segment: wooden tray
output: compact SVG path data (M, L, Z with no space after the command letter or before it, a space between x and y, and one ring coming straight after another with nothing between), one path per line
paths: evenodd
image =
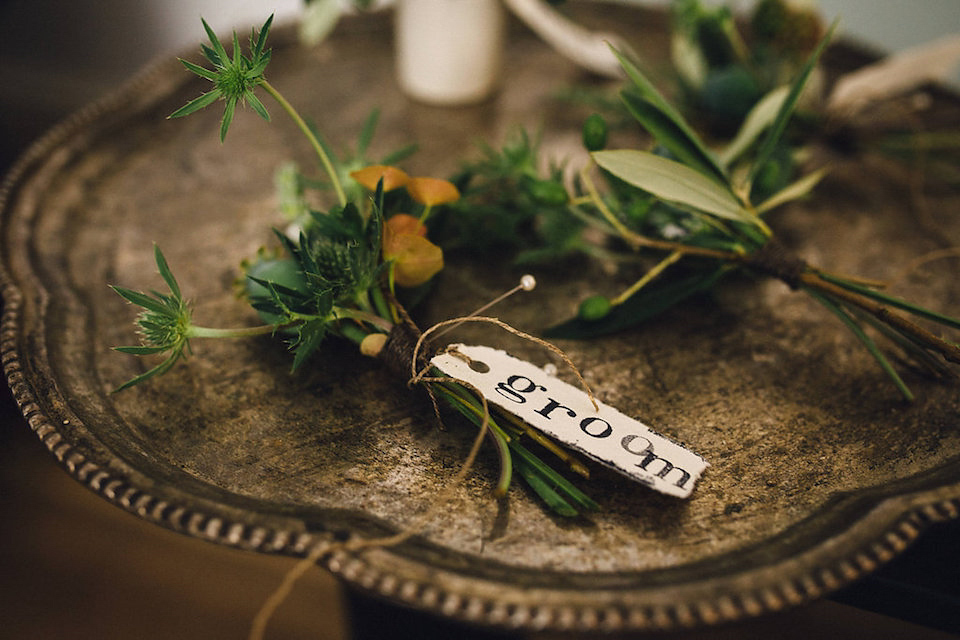
M165 117L204 87L170 59L56 128L32 147L6 178L0 198L3 296L2 353L8 382L32 429L74 478L132 514L192 536L259 552L302 555L317 542L390 533L410 524L456 471L474 435L459 423L438 431L428 402L351 349L331 342L304 372L289 374L290 357L275 340L195 344L195 354L166 377L117 395L110 391L145 365L109 347L132 342L133 309L107 288L108 282L142 290L158 286L150 243L160 244L188 296L200 301L194 316L223 326L252 323L251 312L233 296L234 266L270 240L270 226L282 223L275 210L271 173L283 161L313 162L295 130L277 112L274 125L240 112L225 144L219 144L215 110L173 122ZM713 464L689 501L662 497L598 468L585 487L604 507L597 515L572 521L553 517L520 485L501 503L489 497L494 462L486 457L422 535L396 547L325 555L320 564L358 588L436 614L501 627L575 629L670 629L736 620L802 603L843 586L896 555L931 522L957 517L960 504L960 439L957 385L905 374L920 400L907 406L861 347L833 319L779 283L738 280L635 331L588 343L560 342L602 399L690 446ZM296 46L291 31L276 33L270 79L341 145L348 145L373 107L383 109L376 149L387 151L416 139L422 148L408 166L413 173L448 176L475 140L501 141L517 124L542 128L547 149L575 148L582 114L556 101L556 89L589 80L522 29L515 30L503 89L491 103L460 109L437 109L409 102L394 88L388 22L378 18L348 22L324 45L311 51ZM835 167L815 198L777 214L773 222L785 240L814 263L842 272L894 279L913 258L960 239L956 190L927 188L919 217L911 172L882 159L823 151ZM518 274L493 255L482 264L453 258L432 301L417 317L423 325L467 312L515 283ZM567 315L602 275L582 266L537 271L542 286L498 310L499 317L528 332ZM960 310L955 262L943 261L905 276L894 291L956 315ZM584 10L583 21L620 29L648 56L667 50L662 15L635 9ZM495 330L473 330L455 338L484 342L542 363L547 355ZM936 111L960 122L956 100Z

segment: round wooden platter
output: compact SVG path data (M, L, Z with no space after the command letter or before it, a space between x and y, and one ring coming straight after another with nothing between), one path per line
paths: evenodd
M304 370L290 374L290 356L277 340L195 342L193 355L168 375L119 394L110 391L147 365L110 347L133 342L133 310L108 288L108 282L136 289L161 288L150 246L161 246L200 322L223 326L253 324L252 312L233 295L238 262L271 241L270 227L282 224L273 194L273 170L290 159L311 167L310 151L277 109L269 126L249 112L239 113L224 145L217 139L219 113L212 109L175 122L165 117L205 88L172 59L149 69L119 91L58 126L28 151L4 182L2 196L3 363L10 386L30 426L72 476L124 510L185 534L260 552L300 555L328 541L390 534L413 524L458 470L475 432L453 419L440 431L427 400L352 348L330 341ZM582 487L603 506L596 514L572 520L554 517L520 483L500 502L490 496L496 465L488 453L419 535L397 546L324 554L320 564L362 590L439 615L500 627L597 630L670 629L741 619L805 602L845 585L897 554L931 522L957 517L960 500L960 439L957 382L932 380L905 366L904 376L919 398L907 405L861 346L830 316L780 283L738 278L636 330L588 342L559 342L601 399L700 453L711 465L690 499L665 498L599 467ZM388 21L375 17L345 22L328 42L312 50L297 45L291 31L277 30L269 79L342 147L349 145L372 108L382 112L374 153L418 141L422 147L406 166L413 174L448 176L478 140L500 142L518 125L540 128L548 153L576 149L582 112L555 99L558 89L590 80L521 28L512 32L502 90L489 103L450 110L415 104L399 94L393 79ZM904 273L912 259L960 239L956 190L929 186L917 198L913 172L879 157L843 155L823 149L834 168L814 198L788 208L771 221L786 242L819 266L897 282L895 292L955 315L960 309L955 261L944 260ZM533 333L569 315L586 292L617 284L597 268L581 265L536 270L541 286L495 311L505 322ZM452 257L432 298L416 317L424 325L463 314L513 285L519 274L497 255L478 262ZM634 9L583 10L582 20L626 32L644 55L663 55L666 39L662 15ZM541 364L551 359L544 351L495 329L470 329L451 338L494 345ZM947 100L944 117L960 120L956 102Z

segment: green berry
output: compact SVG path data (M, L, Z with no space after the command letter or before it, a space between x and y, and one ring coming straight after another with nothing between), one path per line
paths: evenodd
M712 121L722 127L729 127L735 129L762 95L762 91L753 75L742 65L733 65L709 72L701 91L701 102L704 109L709 115Z
M610 299L602 295L594 295L582 301L579 307L578 315L582 320L593 321L599 320L608 315L612 307Z
M608 132L607 123L601 115L594 113L585 120L582 131L583 144L587 150L592 152L604 149L606 145Z
M537 180L532 182L529 188L531 197L539 204L550 206L562 206L568 203L569 199L567 192L563 185L558 182L550 180Z

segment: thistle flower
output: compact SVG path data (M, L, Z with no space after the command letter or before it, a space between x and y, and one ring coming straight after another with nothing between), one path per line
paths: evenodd
M182 117L193 113L222 98L226 102L220 129L220 140L224 140L238 103L246 103L265 120L269 121L270 117L264 105L254 93L254 89L264 82L263 73L270 60L271 51L264 48L273 18L272 14L258 32L252 31L250 39L250 58L242 55L238 35L233 32L233 57L229 56L217 36L206 21L201 21L213 47L201 45L204 56L212 63L215 69L209 70L181 58L181 63L190 71L213 82L214 88L188 103L171 114L170 118Z
M144 308L137 317L136 322L141 339L141 345L115 347L115 350L132 355L148 355L169 352L168 357L159 365L121 385L116 391L125 389L153 376L167 372L183 355L185 350L189 351L189 337L191 325L191 314L189 306L182 296L177 282L169 268L160 248L155 246L155 259L161 276L170 289L170 294L165 294L154 291L148 294L116 286L110 287L117 293L131 303Z
M114 347L116 351L133 355L147 356L169 352L167 358L158 365L122 384L114 391L122 391L147 379L168 372L181 357L190 352L189 339L194 338L237 338L268 334L275 331L274 325L232 329L222 329L196 326L192 321L192 314L189 304L182 296L180 288L160 248L154 245L155 259L159 273L169 289L169 293L152 292L146 293L111 285L112 289L129 302L143 308L135 320L141 340L141 345Z

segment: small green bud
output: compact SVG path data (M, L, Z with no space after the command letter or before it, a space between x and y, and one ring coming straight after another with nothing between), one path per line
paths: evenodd
M721 128L735 129L762 95L762 91L754 77L748 69L740 65L734 65L714 70L709 73L701 91L701 103L712 121Z
M710 68L720 68L731 64L738 59L734 44L731 39L730 32L736 29L730 9L726 7L719 7L712 10L704 10L696 26L696 40Z
M579 307L578 315L581 319L589 321L599 320L608 315L612 307L610 299L602 295L594 295L582 301Z
M766 164L757 171L751 190L750 199L756 202L764 200L782 189L788 185L793 176L794 169L792 156L786 148L781 147Z
M785 28L789 13L784 0L760 0L754 7L750 22L753 35L760 41L767 42L773 42Z
M599 114L594 113L587 117L583 125L582 134L583 143L586 149L592 152L604 149L607 143L608 128L606 122L603 117Z
M558 182L550 180L534 180L530 186L530 195L538 204L550 206L561 206L568 203L569 197L566 190L563 185Z
M625 209L626 218L634 225L638 225L645 221L654 201L652 198L634 199L628 203Z

